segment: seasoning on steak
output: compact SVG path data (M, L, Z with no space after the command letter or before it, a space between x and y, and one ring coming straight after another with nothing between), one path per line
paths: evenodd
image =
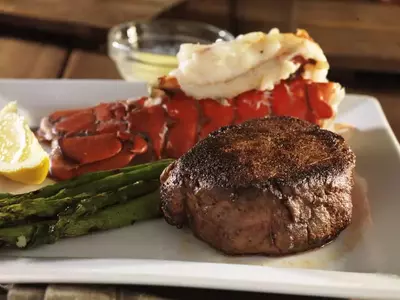
M227 254L248 254L281 255L303 251L321 246L332 240L350 224L352 215L351 191L353 186L353 170L355 166L355 156L342 137L305 121L289 117L269 117L248 121L242 124L224 127L212 133L166 169L161 177L162 184L161 188L162 210L167 222L178 227L188 225L197 237Z

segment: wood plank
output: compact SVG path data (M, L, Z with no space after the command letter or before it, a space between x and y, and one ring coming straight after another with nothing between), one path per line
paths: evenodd
M68 60L63 76L63 78L69 78L92 79L122 79L114 63L107 55L88 52L81 50L73 50Z
M395 35L387 31L377 32L372 32L367 29L348 29L339 34L337 29L331 28L325 28L314 26L300 26L307 29L312 37L321 45L332 66L340 68L380 71L392 71L397 72L400 67L400 32Z
M90 285L92 286L84 285L76 285L58 284L56 285L49 285L46 290L44 300L65 300L69 299L80 300L117 300L117 291L116 287L111 285L107 286L98 286Z
M231 13L231 0L189 0L183 4L166 11L159 16L161 17L178 19L189 20L193 20L207 23L212 24L226 30L231 31L234 25Z
M78 24L98 28L107 28L123 22L137 20L148 20L154 18L163 11L172 7L184 1L185 0L67 0L54 0L50 1L46 0L2 0L0 3L0 12L6 15L53 22L70 24L74 25Z
M351 28L358 29L384 30L391 31L395 33L400 31L400 21L398 17L400 14L400 6L396 5L386 5L375 2L365 1L354 1L332 0L327 1L313 0L283 0L279 1L273 0L237 0L238 19L243 20L275 22L289 22L290 17L295 18L297 23L306 26L310 25L330 28L343 29ZM294 16L289 12L293 10L297 11Z
M303 28L309 31L312 36L322 47L330 60L333 67L348 68L363 70L388 71L397 71L400 67L400 17L400 6L381 4L377 2L332 0L328 1L310 0L293 0L291 8L288 0L277 1L273 0L238 0L238 20L240 33L258 30L268 31L272 27L277 27L283 30L287 28Z
M291 19L293 18L293 0L282 0L278 1L272 0L237 0L237 16L236 14L239 33L244 33L252 31L262 30L267 32L272 28L276 27L282 31L286 31L290 30Z
M57 78L62 71L67 55L67 50L56 46L35 42L20 40L9 38L0 38L0 78Z
M400 6L396 5L384 5L376 2L364 1L355 2L353 1L342 1L336 0L326 1L312 0L300 1L296 0L295 3L298 13L296 17L298 23L305 26L310 25L316 25L322 27L341 29L353 28L356 29L368 29L374 31L382 30L396 33L400 32L400 24L398 16L400 15Z
M9 300L27 300L25 299L34 300L43 300L45 295L46 287L44 286L36 286L30 285L32 286L24 285L15 285L8 291L7 298Z
M332 298L299 296L249 292L201 289L151 286L141 286L87 285L58 284L54 285L51 284L43 287L39 287L23 285L15 285L10 289L8 294L10 300L24 300L28 299L37 300L84 300L88 299L105 300L155 300L178 299L250 299L259 300L263 299L278 300L286 300L290 299L295 300L329 300Z
M355 67L358 69L373 69L380 70L397 71L400 66L400 18L400 6L394 5L382 5L378 3L370 2L364 2L348 3L340 1L335 1L323 2L312 0L306 1L296 1L296 9L298 13L295 21L298 27L307 29L319 42L326 51L327 55L332 57L332 63L339 67Z
M171 298L164 297L158 296L156 292L154 295L150 292L144 292L128 286L123 286L125 287L120 287L118 290L117 299L120 300L162 300L173 299L177 299L177 297ZM188 293L186 294L186 299L191 299L194 295L194 293L191 295ZM158 287L155 287L154 290L158 290ZM181 299L185 299L185 298L181 298Z

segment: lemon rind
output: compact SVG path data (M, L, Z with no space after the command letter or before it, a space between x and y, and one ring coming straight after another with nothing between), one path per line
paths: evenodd
M9 102L0 112L0 117L3 118L8 115L12 116L10 120L14 126L18 126L18 133L21 137L19 145L20 147L9 162L0 161L0 174L14 181L26 184L41 184L47 177L49 171L50 161L48 153L43 149L33 132L30 129L24 117L20 116L18 113L16 102Z

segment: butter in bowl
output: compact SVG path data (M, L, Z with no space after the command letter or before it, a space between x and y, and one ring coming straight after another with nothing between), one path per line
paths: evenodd
M155 84L158 78L167 74L178 66L178 62L176 58L180 45L184 43L194 43L207 44L212 43L218 40L228 41L234 39L233 35L227 31L205 23L177 20L164 20L160 19L149 22L129 22L121 24L110 29L108 36L108 53L111 59L115 62L120 75L127 81L144 81L151 85Z

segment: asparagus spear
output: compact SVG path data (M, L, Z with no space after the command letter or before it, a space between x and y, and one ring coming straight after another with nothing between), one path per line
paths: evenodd
M166 166L174 160L165 159L145 164L136 165L114 170L102 171L89 173L85 174L73 179L56 183L42 188L38 190L23 194L19 195L16 195L5 193L0 194L0 208L6 206L22 202L23 201L38 198L47 198L55 195L61 191L75 188L101 180L113 175L123 173L128 173L137 170L152 166L159 165Z
M0 226L9 226L18 222L26 221L34 216L37 217L56 217L59 213L65 216L74 213L78 216L84 214L85 212L92 213L98 209L115 203L122 202L147 193L153 191L158 188L159 184L157 181L141 181L137 182L133 181L135 183L125 186L124 186L113 192L113 190L92 196L90 193L83 193L73 197L69 197L59 198L55 197L34 199L10 206L4 207L0 213ZM76 207L78 211L74 211Z
M90 191L93 195L99 193L110 191L126 185L131 184L136 181L143 180L148 180L159 179L162 172L168 165L170 161L159 161L152 164L147 165L142 168L131 171L125 172L121 172L117 174L112 175L93 182L90 182L84 185L78 186L74 188L61 190L57 195L67 197L78 195L84 192Z
M40 198L31 200L28 205L15 204L9 207L4 207L10 210L1 212L0 213L0 227L9 227L15 225L19 223L27 223L31 221L39 218L50 217L56 217L57 213L62 211L70 205L73 205L84 199L85 199L91 196L87 193L83 193L74 197L68 197L57 199L58 198L52 199Z
M96 194L115 190L123 186L131 184L137 181L158 179L164 168L168 165L167 161L157 162L129 172L123 172L106 177L102 179L69 189L64 189L55 195L47 198L38 198L26 200L16 204L0 207L0 227L9 226L32 216L43 217L52 217L59 213L68 206L74 205L83 199Z
M14 195L7 193L0 193L0 199L3 199L11 196L11 197Z
M66 213L59 215L59 219L56 226L62 226L68 223L73 219L76 219L82 216L86 216L91 215L95 213L105 207L120 203L124 203L131 200L136 197L144 195L154 191L158 189L159 185L159 181L153 181L145 182L141 181L136 183L132 185L125 186L121 188L116 192L111 192L99 194L81 201L74 207L67 209Z
M92 215L86 217L72 218L69 223L60 224L56 221L51 221L0 229L0 245L5 246L23 248L33 247L41 244L52 243L61 238L68 237L74 237L88 234L94 231L102 231L129 225L136 221L155 218L160 215L159 204L159 189L153 192L140 197L132 201L111 206Z
M73 222L70 222L64 226L55 226L55 232L62 237L73 237L87 234L93 231L104 230L126 226L132 224L133 222L148 219L155 218L160 216L160 205L159 190L157 189L156 191L131 201L107 208L87 217L78 219Z
M55 221L52 222L18 226L19 227L4 228L0 229L0 246L8 247L8 246L21 248L25 248L36 236L39 228L47 228L49 231L49 225L55 224Z

